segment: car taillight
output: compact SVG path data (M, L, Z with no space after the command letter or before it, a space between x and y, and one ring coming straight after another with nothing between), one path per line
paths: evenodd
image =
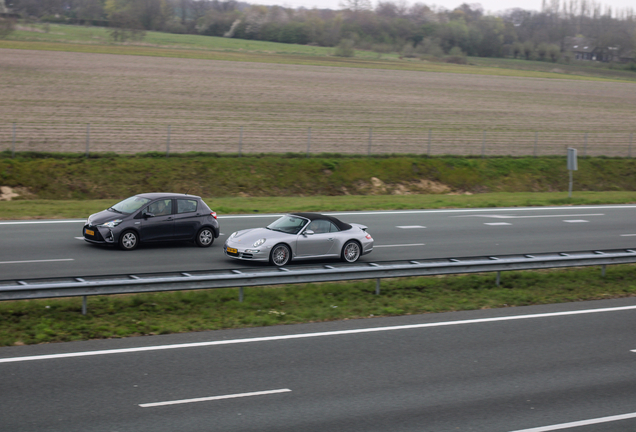
M371 235L368 233L367 233L365 237L370 240L372 239Z
M209 214L215 218L213 219L217 219L217 215L216 212L213 211Z

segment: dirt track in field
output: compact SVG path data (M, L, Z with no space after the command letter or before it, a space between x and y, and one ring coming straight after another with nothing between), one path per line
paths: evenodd
M91 151L139 152L143 151L215 151L250 152L293 151L330 152L368 153L370 142L372 152L450 153L479 154L482 150L488 154L531 154L537 144L540 153L561 152L569 145L584 147L583 133L588 132L589 153L626 155L630 133L636 129L636 84L377 70L57 52L0 49L0 149L10 149L13 138L12 124L16 122L16 150L83 151L88 140Z

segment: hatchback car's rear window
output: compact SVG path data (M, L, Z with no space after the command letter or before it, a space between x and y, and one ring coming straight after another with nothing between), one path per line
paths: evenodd
M151 201L150 199L136 196L132 196L112 206L110 209L114 210L121 213L128 214L132 213L138 210L146 204Z

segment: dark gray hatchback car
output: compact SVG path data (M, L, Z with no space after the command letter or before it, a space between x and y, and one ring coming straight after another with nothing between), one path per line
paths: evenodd
M212 245L215 238L219 238L219 226L216 213L210 209L200 197L186 194L166 193L145 193L130 197L101 212L89 216L83 229L83 237L89 243L117 245L124 250L134 250L140 243L166 241L192 241L201 247L208 247Z

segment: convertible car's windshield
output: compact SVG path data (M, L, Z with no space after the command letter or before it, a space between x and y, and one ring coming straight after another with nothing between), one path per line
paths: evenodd
M112 206L109 210L114 210L119 213L128 214L133 213L152 200L136 196L133 196L122 201Z
M266 227L271 230L282 232L290 234L298 234L304 226L304 225L310 221L302 218L287 215L280 218L268 226Z

